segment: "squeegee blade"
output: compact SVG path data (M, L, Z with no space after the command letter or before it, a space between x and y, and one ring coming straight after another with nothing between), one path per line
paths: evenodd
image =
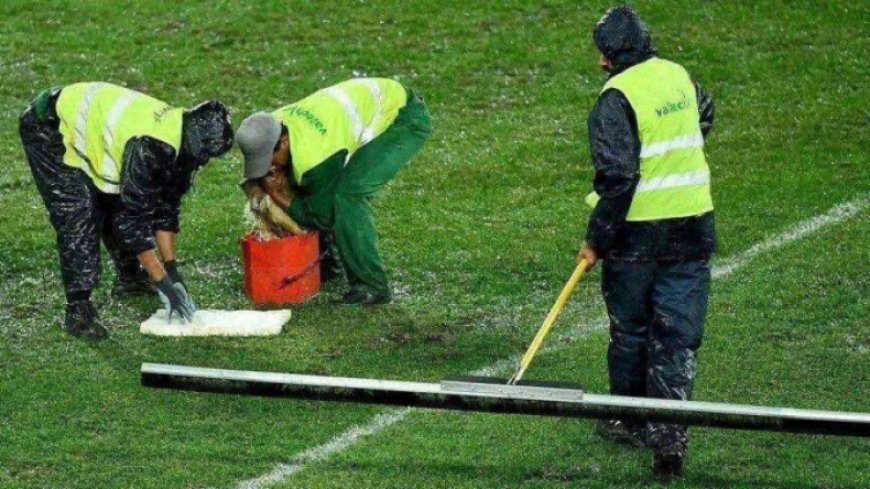
M734 429L760 430L799 433L870 437L870 413L821 411L773 407L604 395L585 393L580 386L544 382L522 381L514 385L507 385L504 379L481 377L453 379L435 383L266 372L244 371L147 363L142 365L141 381L144 386L172 389L291 398L318 401L333 401L496 413L582 418L637 420L643 422L654 421Z
M443 392L460 395L472 395L476 396L546 401L580 401L583 397L583 388L577 385L543 382L534 382L522 381L517 384L507 384L506 379L489 377L462 377L453 379L445 379L440 384Z

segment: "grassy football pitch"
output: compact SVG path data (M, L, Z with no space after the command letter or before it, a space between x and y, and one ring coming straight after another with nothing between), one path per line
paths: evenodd
M589 212L582 202L592 180L585 120L604 81L590 31L608 5L603 2L550 1L184 2L0 2L0 293L0 488L332 487L340 488L655 487L649 472L650 452L616 447L598 440L589 421L426 411L145 390L138 385L138 367L144 361L249 369L429 381L493 366L490 374L510 375L507 359L523 351L573 266ZM329 285L313 302L294 309L294 317L279 337L260 339L162 339L140 336L137 325L157 307L157 298L115 302L107 294L114 275L108 266L95 299L112 339L96 346L76 341L59 331L64 307L53 234L20 147L16 120L30 97L47 86L94 80L120 83L183 107L216 97L232 107L235 125L254 110L281 106L329 84L362 74L399 78L424 96L433 114L436 134L423 150L375 202L382 250L396 289L396 303L375 309L337 306L344 284ZM868 8L860 2L705 2L645 1L636 4L663 56L683 64L716 98L716 123L708 144L720 246L695 399L864 412L870 409L870 161L868 157ZM870 444L868 440L693 429L686 475L672 487L870 487ZM244 308L238 239L243 233L240 155L236 150L205 168L184 203L179 251L193 296L202 307ZM526 378L581 382L592 392L606 392L606 322L596 272L583 281Z

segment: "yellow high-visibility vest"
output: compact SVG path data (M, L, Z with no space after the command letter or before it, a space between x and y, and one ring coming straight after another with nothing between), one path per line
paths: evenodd
M64 87L57 100L56 111L60 119L60 129L65 147L64 164L81 169L90 177L97 188L106 193L119 194L123 163L123 154L126 143L134 137L149 136L170 145L178 153L181 145L183 109L176 109L159 100L130 89L107 83L96 82L74 84Z
M654 58L629 68L608 80L601 92L613 88L619 90L626 98L635 112L641 146L640 155L640 177L626 221L647 221L700 215L713 209L710 187L710 173L703 149L704 139L701 133L695 88L686 70L678 64L658 58ZM599 199L593 191L585 200L593 207Z
M276 110L272 114L287 127L295 182L300 183L304 174L337 152L347 150L346 164L357 150L381 134L391 125L407 102L407 92L401 84L393 80L380 78L356 78L318 91L299 101Z

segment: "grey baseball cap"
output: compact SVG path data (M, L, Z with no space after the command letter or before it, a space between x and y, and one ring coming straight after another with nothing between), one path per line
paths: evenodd
M273 153L281 135L281 123L271 114L264 112L256 112L243 121L236 132L236 141L243 155L245 165L244 176L248 179L264 177L270 170Z

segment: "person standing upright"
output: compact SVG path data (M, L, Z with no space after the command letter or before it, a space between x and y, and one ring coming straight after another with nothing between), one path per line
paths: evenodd
M697 353L702 340L710 283L709 259L715 251L715 229L709 170L704 151L705 139L713 125L714 107L710 95L692 79L682 66L658 57L648 29L631 7L622 6L609 9L594 29L593 40L601 53L600 66L610 75L587 121L594 174L594 191L585 200L594 207L587 228L586 241L577 259L586 259L590 268L603 258L602 290L611 323L608 362L611 394L617 395L689 400L697 370ZM654 449L653 472L661 478L681 475L688 443L687 430L683 425L610 420L599 423L599 434L610 440Z

